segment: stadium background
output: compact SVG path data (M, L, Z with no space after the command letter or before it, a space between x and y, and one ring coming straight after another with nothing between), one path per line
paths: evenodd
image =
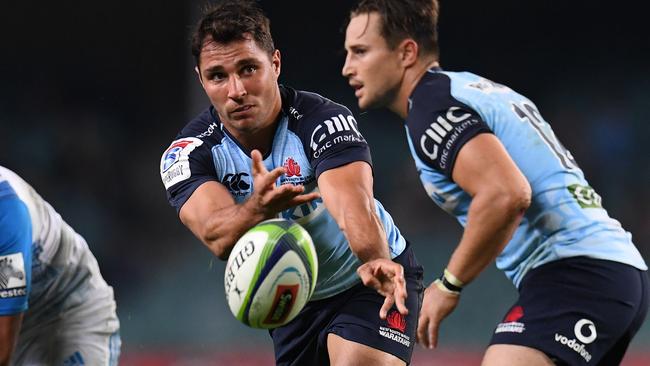
M193 74L188 38L203 1L86 1L72 0L61 2L4 2L0 7L0 162L26 178L88 241L108 282L114 285L122 327L122 365L186 365L271 364L272 347L266 333L245 328L228 313L223 295L223 262L216 259L182 226L168 205L158 171L159 157L181 127L208 103ZM646 260L650 259L650 137L648 103L650 96L650 43L644 15L636 2L557 1L531 2L512 1L484 2L443 0L439 27L443 66L449 70L469 70L507 85L533 99L580 164L592 186L603 196L604 207L630 231ZM432 280L442 269L461 232L459 226L426 198L415 173L399 119L387 113L374 111L359 115L360 128L371 144L375 165L376 195L387 207L425 265L427 280ZM261 1L271 19L276 45L282 52L282 83L335 98L358 112L353 94L339 73L344 59L342 28L350 1L324 2L298 1ZM440 347L435 353L417 349L414 364L476 364L493 328L517 294L507 280L493 266L468 288L457 311L443 323ZM650 323L646 323L632 345L626 365L649 364Z

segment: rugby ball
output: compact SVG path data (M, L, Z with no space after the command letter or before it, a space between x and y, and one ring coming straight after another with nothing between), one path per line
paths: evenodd
M284 219L270 219L262 222L253 227L238 240L230 254L226 266L224 280L226 298L230 309L237 319L247 325L254 328L270 329L284 325L293 319L310 299L315 287L318 273L318 260L313 242L308 232L300 225L292 221Z

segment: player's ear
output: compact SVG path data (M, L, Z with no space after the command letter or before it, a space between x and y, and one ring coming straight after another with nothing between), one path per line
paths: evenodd
M405 68L411 66L416 63L418 56L418 52L419 48L417 42L412 39L408 38L403 40L398 47L401 60L402 64Z
M194 66L196 67L194 69L198 77L199 81L203 87L203 82L200 71L198 66Z
M277 48L273 53L271 59L271 60L276 77L280 76L281 66L281 56L280 52Z

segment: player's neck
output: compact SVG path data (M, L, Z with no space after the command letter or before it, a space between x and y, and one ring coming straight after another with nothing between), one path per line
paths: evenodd
M393 103L389 107L389 109L403 119L408 118L409 106L409 98L422 77L430 68L439 66L438 60L424 61L418 62L411 67L407 68L404 73L400 88L397 92L397 96L393 99Z

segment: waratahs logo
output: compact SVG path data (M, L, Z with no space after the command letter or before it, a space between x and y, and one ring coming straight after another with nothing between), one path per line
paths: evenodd
M286 161L283 166L285 169L286 173L285 173L287 177L290 177L295 176L299 177L302 175L300 174L301 170L300 166L293 158L289 157Z
M511 309L504 319L503 323L515 322L522 318L524 314L523 307L519 306L515 306L515 307Z
M406 320L398 311L392 310L387 317L387 322L389 327L404 333L406 329Z
M163 159L162 170L163 173L167 171L173 164L179 160L180 154L186 146L195 142L191 140L177 140L165 151Z
M379 326L379 334L384 337L391 340L396 342L406 347L410 347L411 343L410 337L404 333L406 330L407 322L404 316L395 310L391 310L386 319L388 327Z

